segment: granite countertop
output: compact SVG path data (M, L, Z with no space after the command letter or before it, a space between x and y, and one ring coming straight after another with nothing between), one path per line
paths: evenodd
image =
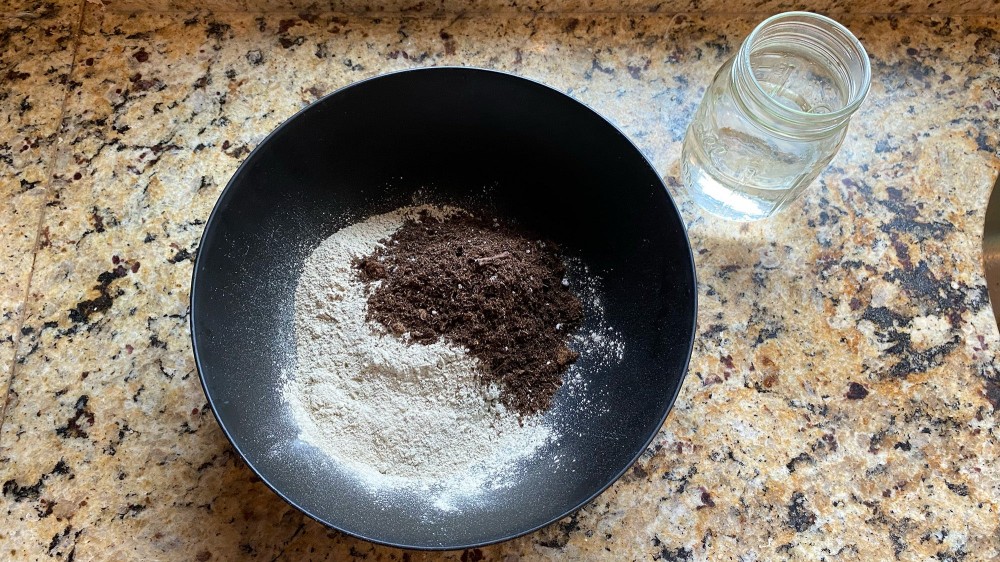
M661 560L994 560L1000 557L1000 361L1000 343L979 257L985 205L1000 162L1000 18L987 13L886 15L839 14L871 52L874 76L870 97L853 123L841 154L801 201L771 221L737 226L702 214L678 184L678 157L684 130L711 75L766 13L732 14L650 12L509 10L453 13L443 9L366 13L176 11L128 15L91 0L50 3L3 0L0 10L0 362L9 387L0 433L1 559L277 560L570 559ZM201 230L220 191L247 153L281 120L338 86L388 71L437 64L484 66L543 81L590 105L621 127L661 172L687 223L699 274L699 331L690 370L674 409L646 455L617 484L575 515L530 536L482 549L435 555L377 547L326 529L277 499L240 461L209 412L193 363L188 334L188 287Z

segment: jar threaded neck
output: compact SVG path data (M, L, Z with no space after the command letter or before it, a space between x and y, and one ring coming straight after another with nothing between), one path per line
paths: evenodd
M774 134L790 138L820 138L834 134L845 127L868 93L871 76L870 62L866 51L856 37L842 25L831 19L808 12L788 12L769 18L756 27L744 41L734 59L731 71L731 83L735 99L756 123ZM811 73L807 93L797 92L787 82L794 82L794 73Z

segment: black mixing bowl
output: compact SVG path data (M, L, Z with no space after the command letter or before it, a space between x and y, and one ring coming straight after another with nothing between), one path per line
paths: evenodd
M680 388L692 349L696 312L696 283L693 261L683 223L658 174L624 135L597 114L558 91L519 77L479 69L439 68L399 72L358 83L331 94L289 119L252 152L225 188L207 224L195 266L191 299L191 326L196 361L206 395L223 430L252 469L281 497L318 521L355 536L389 545L428 549L464 548L500 541L533 531L565 516L589 502L627 470L657 433ZM597 287L605 308L604 319L625 345L621 360L586 352L572 369L586 379L582 396L590 404L582 409L568 392L560 391L548 415L557 418L562 435L521 466L511 485L454 511L437 510L416 496L386 499L360 486L329 462L317 462L317 451L296 439L297 430L280 398L281 377L294 362L293 292L304 260L321 241L345 225L413 203L414 199L488 209L561 244L565 252L582 260L600 280Z

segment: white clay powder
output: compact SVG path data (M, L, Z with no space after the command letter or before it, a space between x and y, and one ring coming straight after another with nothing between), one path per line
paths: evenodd
M407 221L425 209L437 217L459 211L423 206L403 208L344 228L325 240L306 260L295 294L295 320L297 365L284 384L283 395L300 430L299 438L321 450L368 486L381 489L399 487L449 489L437 499L440 508L447 510L454 495L474 494L483 487L496 487L498 476L550 440L552 431L536 417L526 419L521 426L516 415L499 403L497 390L484 388L476 379L477 362L465 349L442 341L427 345L409 344L387 333L380 325L366 320L368 290L359 277L352 260L370 254Z

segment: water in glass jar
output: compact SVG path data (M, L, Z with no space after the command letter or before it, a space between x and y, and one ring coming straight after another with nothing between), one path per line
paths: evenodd
M683 179L698 204L715 215L734 220L755 220L769 216L794 194L800 183L812 179L803 176L800 159L794 155L762 147L760 140L725 127L713 133L702 127L692 126L684 140L682 168Z
M843 140L849 115L840 110L860 103L868 87L854 76L857 64L841 56L839 38L830 39L815 33L814 23L836 26L851 38L850 33L831 20L810 14L790 14L787 22L767 20L741 45L740 53L723 66L707 90L685 137L681 165L683 180L697 203L713 214L736 220L756 220L770 216L796 198L830 162Z

